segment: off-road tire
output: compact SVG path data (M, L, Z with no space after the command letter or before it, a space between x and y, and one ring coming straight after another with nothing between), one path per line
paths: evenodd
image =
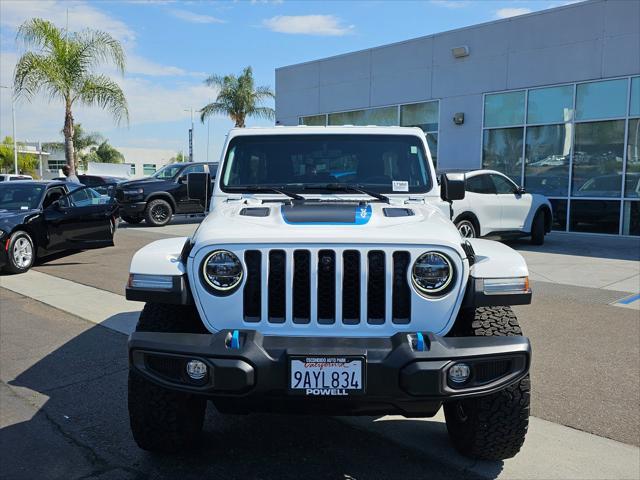
M524 442L528 427L530 404L530 380L528 374L524 379L494 394L445 403L444 410L447 427L452 444L462 455L483 460L501 460L513 457L518 453ZM472 311L462 312L456 323L461 323L456 327L455 336L517 336L522 335L517 319L511 308L507 306L501 307L481 307Z
M166 225L170 222L173 214L173 209L170 203L163 199L155 199L148 202L148 203L145 209L144 216L145 221L148 225L158 227Z
M194 444L199 438L202 428L207 403L204 397L166 389L151 382L130 369L128 384L128 405L131 429L135 440L140 448L154 452L174 453ZM147 303L142 312L135 331L147 331L181 333L206 333L194 307Z
M535 215L532 222L530 243L533 245L544 245L545 229L545 216L542 211L538 211Z
M143 217L121 216L121 219L128 223L129 224L133 224L133 225L141 223L144 219Z
M3 269L5 272L16 274L27 272L34 264L36 259L36 247L31 237L27 232L19 230L11 234L6 254L7 254L7 262ZM30 249L31 255L30 261L25 264L19 264L14 257L14 250L20 246L22 244L23 244Z

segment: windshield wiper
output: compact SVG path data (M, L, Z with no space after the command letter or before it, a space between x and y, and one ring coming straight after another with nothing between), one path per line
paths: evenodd
M278 193L289 197L295 200L305 200L305 197L292 192L290 192L278 186L251 185L245 185L243 186L239 186L227 187L227 190L232 191L249 191L255 193L265 193L269 192L274 193Z
M324 190L346 192L356 192L370 196L388 204L390 203L389 197L380 193L366 189L357 184L328 183L326 184L316 184L308 185L302 184L301 187L304 190Z

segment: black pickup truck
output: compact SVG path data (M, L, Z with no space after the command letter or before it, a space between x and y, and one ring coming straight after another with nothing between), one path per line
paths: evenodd
M174 214L192 214L203 213L203 207L198 201L188 198L186 181L188 173L209 173L213 181L216 175L218 163L201 163L178 163L168 164L149 177L118 183L116 191L116 196L120 209L120 215L122 219L131 224L136 224L144 220L150 226L162 226L168 224Z

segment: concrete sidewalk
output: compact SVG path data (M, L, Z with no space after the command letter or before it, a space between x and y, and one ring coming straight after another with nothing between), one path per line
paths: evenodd
M532 417L529 434L522 452L516 458L501 462L475 462L456 454L448 444L443 417L439 415L431 419L420 420L391 416L382 417L373 421L369 418L346 418L342 420L358 427L375 432L398 443L420 451L426 456L438 462L447 462L454 468L486 478L533 479L640 479L640 449L635 447ZM122 296L38 272L31 271L23 275L5 276L0 279L0 286L116 331L127 334L133 330L142 304L128 301Z

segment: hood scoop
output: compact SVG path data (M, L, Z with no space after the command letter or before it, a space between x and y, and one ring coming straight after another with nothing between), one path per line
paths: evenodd
M410 208L402 208L393 207L389 208L385 208L383 209L385 217L407 217L414 216L415 214L414 210Z
M249 207L247 208L242 208L239 214L242 216L253 217L268 217L270 214L270 208L266 207Z

